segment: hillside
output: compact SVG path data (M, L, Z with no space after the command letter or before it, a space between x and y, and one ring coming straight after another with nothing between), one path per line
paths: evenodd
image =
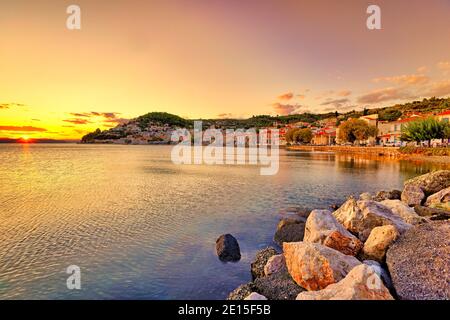
M397 104L392 106L368 109L360 111L353 110L345 113L333 112L319 114L307 113L282 116L258 115L253 116L247 119L201 119L205 128L209 127L213 125L217 128L227 128L231 129L244 128L257 128L273 126L275 124L279 126L295 122L317 123L324 119L333 118L340 122L349 118L356 118L363 115L374 114L378 114L380 120L393 121L403 116L404 117L416 112L425 113L438 113L444 110L450 109L450 98L432 98L401 104ZM180 117L166 112L151 112L131 120L126 124L121 124L114 128L102 131L98 129L95 131L86 135L82 138L82 142L91 142L95 140L114 140L124 138L129 135L144 132L158 136L165 136L168 131L176 127L192 128L194 120L186 119Z

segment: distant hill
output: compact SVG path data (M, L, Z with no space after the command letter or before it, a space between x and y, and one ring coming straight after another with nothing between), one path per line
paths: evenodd
M299 122L305 122L311 124L316 124L325 119L332 118L337 119L337 123L345 120L349 118L356 118L365 115L378 114L380 120L393 121L413 113L438 113L450 109L450 98L430 98L391 106L367 109L360 111L355 110L342 113L338 111L318 114L310 113L295 114L283 116L257 115L251 117L247 119L201 119L205 128L209 127L213 125L217 128L228 128L232 129L243 128L258 128L271 126L275 124L281 125ZM160 126L192 128L195 120L185 119L176 115L164 112L151 112L131 120L126 124L121 124L114 128L102 131L98 129L95 131L86 135L82 138L82 142L89 142L95 140L119 139L124 137L131 132L132 134L134 126L146 131L149 126Z

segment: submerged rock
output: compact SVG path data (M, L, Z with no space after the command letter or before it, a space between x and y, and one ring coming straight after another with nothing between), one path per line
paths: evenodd
M331 284L340 281L354 267L361 264L355 257L347 255L335 250L317 243L297 242L283 243L283 249L286 261L287 268L290 274L297 284L308 290L319 290L324 288Z
M364 256L368 259L374 260L382 262L385 258L386 252L390 245L398 238L399 234L395 227L391 225L387 225L383 226L375 227L371 232L367 240L364 244L364 248L363 250Z
M370 193L366 192L359 195L359 200L372 200L372 195Z
M426 222L426 220L418 215L413 208L410 207L403 202L399 200L386 200L379 202L382 204L388 207L394 214L398 216L405 222L413 225Z
M426 206L433 208L441 209L450 211L450 187L448 187L434 194L429 196L426 200L425 205Z
M386 261L396 293L400 299L411 300L450 300L450 221L437 221L416 226L405 233L388 249Z
M399 217L396 215L386 206L374 201L357 201L353 198L349 198L340 208L333 213L333 215L346 229L355 234L357 234L361 241L365 241L368 237L372 229L378 226L387 225L394 225L399 232L401 233L409 229L412 225L405 222Z
M220 260L225 262L232 261L238 261L241 257L239 245L236 239L230 234L224 234L219 237L216 241L216 252Z
M294 242L303 240L304 234L305 222L296 219L292 219L282 219L278 224L277 229L274 236L274 242L278 244L281 248L284 242Z
M329 210L313 210L309 216L305 226L305 230L304 241L306 242L323 244L324 245L337 250L345 254L356 256L363 246L362 242L348 231L337 221Z
M317 291L302 292L297 296L296 300L393 300L393 298L374 269L370 266L363 264L355 267L340 281L334 284L331 284L324 289Z
M275 248L271 247L268 247L258 251L255 257L255 259L251 264L251 270L252 278L254 279L265 276L264 269L270 257L271 257L278 254L278 253Z
M405 187L411 185L418 186L424 192L426 196L436 193L446 188L450 187L450 170L440 170L432 172L408 180L404 182Z

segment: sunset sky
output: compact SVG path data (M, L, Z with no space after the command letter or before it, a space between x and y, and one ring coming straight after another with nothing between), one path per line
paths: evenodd
M382 106L434 96L450 96L450 0L415 1L411 0L370 1L350 0L331 1L273 0L152 0L148 1L126 0L75 0L71 1L16 0L0 2L0 137L32 137L75 139L98 127L105 129L121 121L152 111L165 111L189 118L246 117L257 114L284 114L306 112L339 111ZM66 25L66 7L74 3L81 7L81 30L67 30ZM367 8L370 3L380 5L382 30L366 29Z

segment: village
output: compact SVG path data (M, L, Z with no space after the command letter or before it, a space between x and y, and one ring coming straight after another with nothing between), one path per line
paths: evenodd
M382 146L386 147L393 146L397 147L406 145L407 142L401 140L402 128L409 125L410 123L432 118L443 123L450 123L450 110L446 110L438 113L427 113L413 112L405 115L393 121L380 120L377 113L365 115L355 118L366 122L371 128L376 128L375 133L364 140L359 140L355 142L350 142L340 139L341 124L349 119L343 120L339 116L323 119L313 123L303 121L290 123L282 123L275 120L271 126L258 128L258 130L267 130L268 134L268 139L270 139L270 133L277 129L279 137L279 146L305 144L317 146L346 145ZM88 142L95 143L128 144L136 145L159 144L170 144L172 131L179 127L167 123L165 124L151 122L144 126L141 125L138 120L134 119L122 124L105 132L97 131L95 137ZM305 129L309 136L306 140L300 141L288 137L290 132L301 129ZM448 144L448 139L433 139L430 146L439 146ZM215 125L209 127L221 130L225 133L226 128L218 121Z

